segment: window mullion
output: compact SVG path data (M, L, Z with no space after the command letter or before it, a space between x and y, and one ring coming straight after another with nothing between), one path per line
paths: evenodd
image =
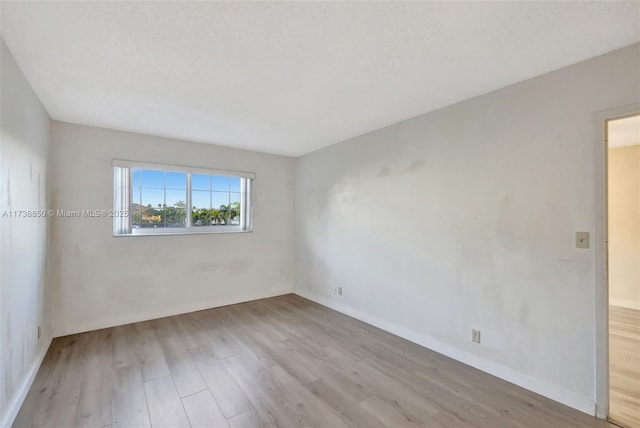
M246 221L245 217L246 209L246 203L245 199L246 189L246 179L242 178L240 181L241 188L240 186L240 214L239 212L240 220L240 226L241 230L245 230Z
M167 193L166 182L166 172L165 170L163 181L164 185L163 190L163 204L162 208L163 218L163 223L165 229L167 226L167 201L166 197Z
M128 199L128 205L127 209L129 215L127 221L127 233L131 233L133 226L133 168L127 168L128 172L128 181L127 185Z
M186 214L187 215L186 222L186 227L189 228L192 226L192 188L191 190L192 184L191 175L192 175L189 171L187 174L187 193L186 197L187 201L187 207Z

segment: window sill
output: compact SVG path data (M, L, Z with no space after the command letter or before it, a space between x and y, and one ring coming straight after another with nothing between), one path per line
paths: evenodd
M147 229L135 229L131 234L113 234L113 237L119 238L122 237L134 237L157 236L193 235L212 234L233 234L252 233L253 230L226 229L220 230L214 230L208 229L204 230L195 228L191 229L156 229L151 228Z

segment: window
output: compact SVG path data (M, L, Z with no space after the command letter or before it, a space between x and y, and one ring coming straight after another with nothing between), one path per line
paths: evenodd
M250 231L252 227L251 216L251 185L255 175L251 173L204 169L123 161L114 161L114 235L142 235L235 232Z

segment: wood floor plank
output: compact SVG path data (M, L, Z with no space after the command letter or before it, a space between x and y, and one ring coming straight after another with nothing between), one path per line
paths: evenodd
M349 389L344 389L339 386L349 383L347 382L335 382L335 380L343 378L338 377L328 381L325 379L319 379L304 385L313 395L333 409L338 417L349 427L384 428L384 425L368 412L358 405L361 401L367 400L368 396L361 400L356 396L349 394Z
M321 400L315 399L314 395L307 390L292 376L280 366L274 366L269 369L271 378L274 382L278 391L280 391L282 396L290 405L296 409L296 414L300 420L307 421L304 425L310 426L331 427L339 428L348 426L337 415L333 409Z
M214 398L220 407L225 417L229 418L244 412L254 407L221 362L210 357L200 359L197 364L199 370Z
M112 420L113 372L113 359L112 328L89 332L83 353L82 376L80 396L73 426L78 427L93 427L110 425Z
M170 376L168 376L148 382L145 382L144 387L152 428L189 428L190 424L175 386Z
M34 425L36 416L42 412L47 404L56 385L56 381L59 377L64 364L60 362L69 351L67 337L57 338L53 340L34 381L25 399L24 404L18 413L14 422L14 426L21 427L30 427Z
M262 419L270 421L270 423L276 426L301 426L295 421L299 421L296 415L291 413L291 409L290 404L286 401L269 375L267 369L263 367L258 361L256 357L249 354L239 354L223 360L223 364L246 395L260 415Z
M396 427L400 428L409 427L422 427L426 426L422 421L414 416L398 405L393 405L377 396L373 396L359 404L362 408L379 420L382 425L389 427Z
M141 347L140 351L141 353L140 357L143 381L146 382L168 376L170 373L169 368L159 342L155 329L148 325L135 325L134 329L140 337Z
M228 422L231 428L277 428L273 421L267 418L263 418L259 412L254 408L252 409L228 419Z
M151 426L142 377L142 370L138 362L124 366L116 367L114 372L113 423L113 427L123 428L132 427L138 427L142 428Z
M139 362L138 347L139 345L137 332L134 324L129 324L127 325L119 326L112 328L113 352L113 367L119 367L132 365Z
M182 328L176 317L172 317L155 320L155 323L158 327L157 334L163 353L179 394L182 397L196 393L207 388L207 387L198 370L194 359L193 350L189 345L189 340L188 335Z
M35 418L33 427L69 427L73 425L80 395L82 380L82 368L83 364L82 353L88 333L74 336L68 347L63 349L61 357L52 375L52 385Z
M183 398L182 401L192 428L228 428L229 424L209 391L205 390Z
M206 317L206 311L200 311L195 313L189 314L182 319L183 327L189 331L189 334L194 342L195 350L199 355L206 355L218 359L222 359L236 354L240 351L239 347L233 337L232 333L228 331L224 324L224 318L219 316L213 317Z
M609 306L609 328L610 340L609 365L610 387L610 419L620 424L633 428L640 428L640 311L616 306Z

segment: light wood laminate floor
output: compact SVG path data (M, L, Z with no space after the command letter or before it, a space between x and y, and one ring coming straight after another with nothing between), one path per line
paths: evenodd
M609 310L610 350L609 366L610 370L610 418L626 427L635 428L640 428L640 311L614 306L610 306Z
M15 423L17 427L270 427L368 427L606 427L610 425L373 327L294 295L267 299L59 338L54 340Z

